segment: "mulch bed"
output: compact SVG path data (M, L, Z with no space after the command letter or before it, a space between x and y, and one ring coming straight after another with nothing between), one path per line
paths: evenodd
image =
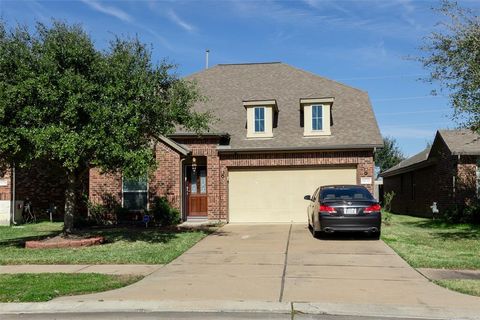
M86 246L99 245L105 243L105 238L101 236L92 237L86 238L82 238L81 236L77 236L73 235L66 238L60 235L55 237L36 241L25 241L25 248L34 249L40 249L61 248L82 247Z

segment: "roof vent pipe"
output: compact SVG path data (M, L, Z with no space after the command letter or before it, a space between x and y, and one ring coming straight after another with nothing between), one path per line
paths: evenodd
M208 69L209 65L209 54L210 50L208 49L206 49L206 67L204 68Z

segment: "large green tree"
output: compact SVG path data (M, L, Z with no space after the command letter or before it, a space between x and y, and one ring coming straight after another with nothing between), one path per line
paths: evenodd
M78 25L69 25L63 22L53 21L51 26L38 23L34 31L20 25L8 31L4 23L0 23L0 158L3 163L18 166L27 166L37 159L46 160L64 172L67 181L64 232L72 232L77 201L79 179L93 167L98 167L107 172L119 172L131 176L144 174L156 166L151 144L155 137L172 132L177 124L198 132L207 128L210 116L205 113L197 113L191 108L201 97L194 84L178 78L174 73L174 66L165 62L153 63L151 55L151 49L136 39L115 38L106 50L97 50L89 35Z
M455 116L459 123L480 132L480 17L472 10L460 7L456 2L442 1L441 6L435 10L445 18L437 24L437 31L432 32L425 40L422 48L423 55L417 58L430 73L425 81L439 83L441 90L446 92L449 96L455 112Z
M383 148L379 149L375 152L375 162L376 166L380 168L380 173L394 166L406 158L400 149L395 139L391 137L384 137L383 140L384 145Z

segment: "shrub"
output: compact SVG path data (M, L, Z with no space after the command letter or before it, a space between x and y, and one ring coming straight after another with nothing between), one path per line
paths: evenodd
M391 210L391 204L393 199L395 195L395 193L396 192L392 191L390 192L389 192L384 195L384 199L382 215L383 221L385 225L390 225L392 217Z
M464 208L463 216L463 220L464 218L466 223L467 222L479 224L480 222L480 201L476 201L476 202Z
M87 204L89 214L87 219L83 223L87 225L103 225L116 224L120 220L124 220L128 213L128 209L123 208L120 202L114 197L110 195L103 195L102 198L102 204L98 204L88 201Z
M388 211L383 211L382 213L383 223L386 225L390 225L392 218L392 213Z
M395 193L396 192L392 191L384 194L384 202L383 206L385 211L390 212L391 210L391 206L394 196L395 198Z
M181 222L181 218L179 210L176 209L171 206L166 197L155 197L152 202L151 209L147 213L154 218L155 222L160 224L162 226L166 226L175 225Z
M454 205L449 207L445 210L440 210L440 219L446 222L451 223L476 223L476 224L480 223L480 201L476 201L468 205Z

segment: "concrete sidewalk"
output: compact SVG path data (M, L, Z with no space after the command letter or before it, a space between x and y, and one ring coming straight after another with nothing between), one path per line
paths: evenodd
M149 275L163 267L163 265L0 265L0 274L34 273L97 273L113 275L138 275L145 276Z

